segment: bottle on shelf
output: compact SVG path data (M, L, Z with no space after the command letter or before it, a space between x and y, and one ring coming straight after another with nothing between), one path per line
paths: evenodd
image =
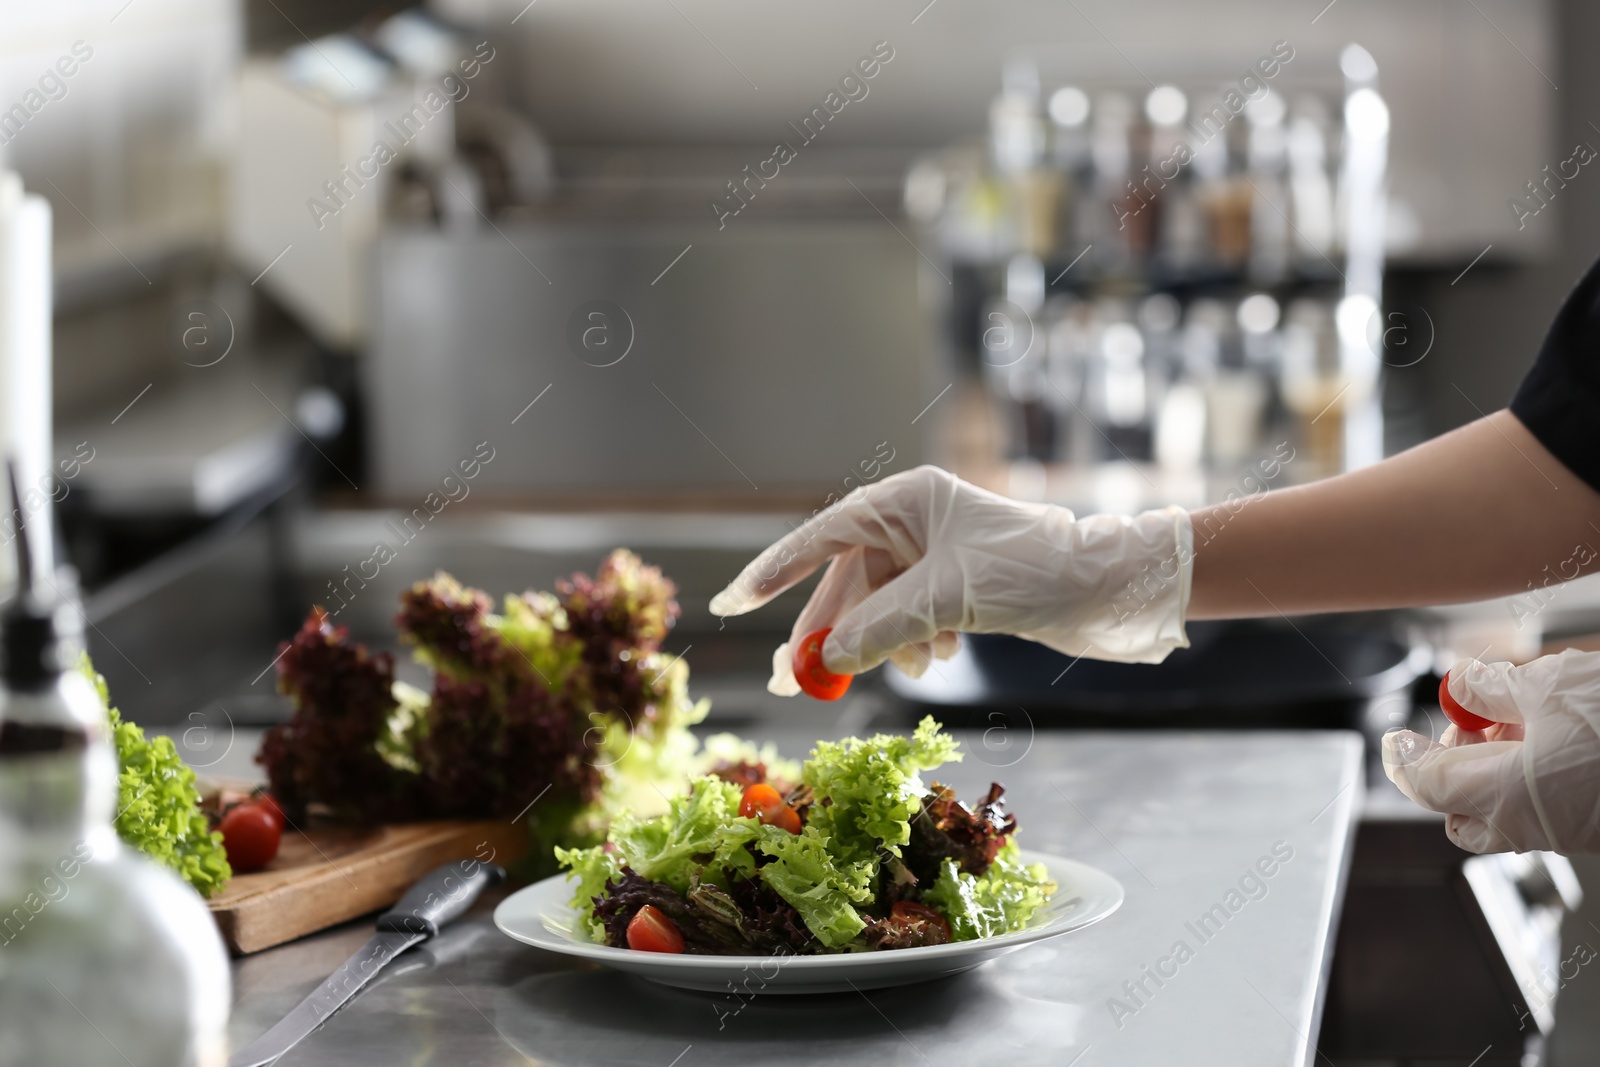
M1206 217L1211 267L1224 272L1238 272L1246 266L1250 249L1250 218L1254 201L1254 191L1230 143L1237 122L1201 140L1194 148L1193 170L1199 198Z
M1146 362L1150 369L1154 418L1152 450L1155 461L1168 474L1188 476L1201 471L1204 458L1205 432L1205 402L1203 389L1185 373L1183 337L1179 330L1182 313L1181 305L1169 292L1155 292L1143 299L1139 307L1138 321L1145 338Z
M1327 108L1319 97L1309 95L1298 98L1292 112L1287 140L1292 209L1294 250L1295 257L1302 270L1319 274L1328 269L1334 249L1335 226L1332 184L1328 173L1327 150Z
M1046 256L1054 249L1057 238L1057 211L1062 198L1062 177L1056 169L1044 165L1048 131L1040 106L1038 72L1032 64L1018 62L1007 66L1002 93L993 100L989 114L992 163L1005 191L1012 228L1012 249L1020 254Z
M1089 125L1091 102L1087 93L1075 86L1068 85L1056 89L1049 98L1047 110L1051 125L1051 164L1059 177L1060 200L1057 212L1057 229L1053 249L1074 257L1086 242L1082 237L1090 225L1084 214L1095 207L1091 195L1094 178L1091 135Z
M1057 425L1057 460L1070 463L1087 464L1097 460L1100 439L1084 408L1089 359L1097 329L1092 304L1068 294L1051 297L1046 307L1046 378L1045 401Z
M122 847L113 826L119 779L106 715L92 684L77 668L79 612L66 574L53 575L41 593L27 544L44 536L37 511L16 531L18 590L0 622L4 662L0 677L0 1064L129 1067L221 1067L225 1062L230 980L227 958L215 926L199 896L173 873ZM23 513L11 475L11 500L17 515Z
M991 301L985 308L980 360L984 379L1005 410L1010 439L1009 456L1043 461L1054 458L1056 421L1048 405L1043 310L1045 285L1042 263L1032 255L1021 254L1008 261L1003 298Z
M1206 252L1205 216L1196 195L1192 168L1183 164L1189 157L1188 143L1192 136L1183 124L1189 109L1187 96L1175 86L1166 85L1153 88L1145 99L1145 114L1150 126L1147 163L1139 171L1139 185L1154 196L1156 247L1156 261L1159 267L1179 278L1191 274L1202 265Z
M1136 192L1132 177L1134 108L1129 98L1119 92L1106 92L1095 103L1091 149L1095 173L1092 203L1081 216L1088 226L1084 243L1093 245L1092 264L1101 273L1115 275L1131 271L1136 263L1143 260L1153 244L1155 213Z
M1283 335L1281 391L1284 404L1294 417L1302 459L1296 461L1306 477L1319 477L1337 472L1342 467L1344 401L1349 392L1349 383L1341 369L1339 343L1330 311L1325 302L1302 298L1289 305Z
M1287 106L1282 96L1270 90L1246 105L1245 113L1248 124L1247 170L1253 195L1250 222L1249 276L1256 284L1277 284L1287 277L1290 260L1290 200L1287 179L1287 136L1284 126Z
M1101 460L1146 461L1151 455L1151 422L1150 383L1143 336L1131 318L1126 302L1113 298L1102 298L1097 304L1098 331L1088 369L1085 412L1094 420L1104 439Z

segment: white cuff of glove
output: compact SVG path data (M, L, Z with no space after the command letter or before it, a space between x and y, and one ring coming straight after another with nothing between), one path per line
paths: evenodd
M1194 555L1192 525L1185 509L1174 506L1130 516L1103 514L1072 522L1071 513L1061 509L1068 526L1063 565L1066 588L1062 590L1062 610L1055 621L1019 634L1068 655L1125 663L1161 663L1173 649L1188 647L1185 619L1190 596Z

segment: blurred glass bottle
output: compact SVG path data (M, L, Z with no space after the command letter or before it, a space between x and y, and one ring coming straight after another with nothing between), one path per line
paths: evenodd
M1255 292L1241 300L1235 312L1235 320L1239 328L1243 369L1256 376L1261 383L1263 398L1257 423L1257 439L1252 453L1265 446L1265 434L1279 428L1286 418L1279 390L1282 370L1282 310L1279 301L1268 292Z
M1176 86L1155 87L1146 97L1145 113L1150 125L1148 162L1139 173L1140 185L1147 187L1154 186L1155 231L1157 236L1157 266L1179 278L1190 275L1200 267L1205 257L1206 233L1205 215L1196 195L1189 136L1184 124L1188 109L1188 98Z
M1086 382L1087 413L1096 423L1107 444L1100 458L1107 460L1148 460L1151 456L1151 431L1150 386L1145 358L1144 338L1129 316L1127 305L1122 300L1103 298L1096 303L1097 332Z
M1032 64L1019 62L1006 66L1003 92L992 101L989 113L991 154L995 171L1005 187L1013 222L1014 252L1043 258L1053 251L1057 237L1057 212L1061 197L1062 177L1055 169L1044 166L1047 130L1040 104L1040 94L1037 70Z
M1141 301L1138 318L1145 339L1146 357L1152 381L1152 408L1154 415L1153 457L1168 475L1195 475L1201 471L1205 452L1205 396L1203 388L1188 370L1183 334L1178 329L1182 314L1180 303L1169 293L1157 292Z
M1221 313L1215 324L1219 339L1220 362L1207 389L1208 451L1215 467L1224 473L1252 459L1260 447L1264 419L1270 397L1270 384L1263 368L1248 361L1245 329L1241 329L1238 308L1229 309L1219 303L1216 310Z
M1297 433L1304 462L1296 464L1306 478L1323 477L1342 470L1343 442L1343 403L1349 391L1349 383L1342 370L1333 314L1325 301L1304 298L1289 305L1283 337L1281 391L1286 406L1296 417Z
M1043 461L1053 458L1055 451L1055 418L1046 401L1046 362L1041 324L1045 285L1043 266L1037 257L1017 254L1007 263L1003 296L987 302L982 311L980 358L982 374L989 390L1003 410L1009 431L1008 456Z
M1270 90L1246 105L1245 113L1248 122L1247 167L1252 194L1249 275L1258 284L1275 284L1282 281L1288 273L1290 250L1290 200L1287 179L1287 136L1284 125L1287 107L1282 96Z
M1051 161L1060 181L1060 200L1057 215L1056 250L1070 259L1093 239L1088 234L1092 227L1085 214L1091 208L1094 173L1091 139L1088 122L1091 112L1090 98L1082 89L1070 85L1057 88L1049 98L1047 110L1051 126Z
M1304 96L1296 100L1288 131L1287 148L1293 219L1294 258L1303 269L1319 274L1329 269L1334 248L1335 226L1333 187L1329 175L1327 155L1327 109L1320 97Z
M1084 408L1086 384L1094 337L1097 333L1092 302L1060 294L1046 304L1046 378L1045 401L1054 415L1057 445L1056 459L1066 462L1087 464L1097 461L1101 438Z
M1145 201L1133 193L1132 178L1134 109L1128 98L1120 93L1110 92L1101 95L1095 104L1091 147L1095 176L1092 203L1084 215L1089 227L1085 235L1094 248L1091 259L1103 274L1125 274L1148 252L1153 239L1154 212L1145 210Z
M1229 141L1237 123L1221 124L1215 116L1219 108L1214 108L1210 116L1203 116L1198 128L1205 132L1193 146L1195 175L1200 202L1206 215L1212 266L1227 272L1241 270L1247 265L1250 249L1250 225L1255 193ZM1232 92L1231 87L1225 87L1224 92Z
M231 982L226 955L214 923L198 895L170 871L124 849L112 825L118 794L117 768L104 709L89 680L76 667L79 610L68 594L51 600L34 592L26 540L39 518L34 514L17 537L24 581L0 624L5 660L0 702L0 1024L0 1064L141 1067L223 1067Z

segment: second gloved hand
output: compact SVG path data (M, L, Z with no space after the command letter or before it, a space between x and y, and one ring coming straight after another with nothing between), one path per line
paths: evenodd
M1462 660L1449 671L1449 693L1468 710L1497 724L1480 733L1449 726L1439 743L1407 730L1386 734L1382 752L1386 773L1406 795L1424 807L1447 814L1446 833L1458 846L1473 852L1548 850L1564 853L1600 852L1600 659L1600 654L1570 650L1520 665Z
M1192 533L1187 513L1175 507L1133 516L1098 515L1079 520L1065 507L1014 501L971 485L936 467L924 466L856 491L764 551L710 604L713 614L732 617L757 608L831 560L829 568L793 628L791 641L827 626L833 629L822 651L828 669L854 675L890 659L913 676L922 674L933 658L952 655L959 631L1015 634L1041 642L1065 654L1125 662L1159 662L1174 648L1187 647L1184 625L1192 563ZM788 696L797 691L786 644L775 653L771 690Z

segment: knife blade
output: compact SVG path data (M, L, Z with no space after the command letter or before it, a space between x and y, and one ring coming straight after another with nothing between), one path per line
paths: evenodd
M264 1067L280 1058L350 1000L390 962L406 950L437 935L442 927L468 911L483 890L504 880L505 872L499 866L469 859L438 867L411 887L393 908L379 917L375 935L286 1016L229 1060L229 1067Z

